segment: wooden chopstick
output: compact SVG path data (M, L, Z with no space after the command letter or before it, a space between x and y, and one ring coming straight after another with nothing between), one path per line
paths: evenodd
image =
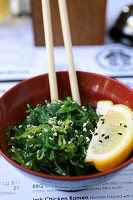
M43 17L43 21L45 36L45 40L47 52L48 59L49 71L49 82L50 88L51 102L56 101L54 100L58 100L58 91L56 75L55 68L54 59L53 42L52 25L51 21L50 6L49 0L42 0L42 9Z
M42 2L42 6L43 20L45 36L45 40L47 52L49 69L49 81L50 87L51 101L59 100L58 99L58 91L56 75L55 68L54 59L53 44L53 40L52 27L50 11L50 5L49 0L41 0ZM65 46L68 59L68 63L69 75L70 82L72 95L73 100L77 101L80 105L80 98L78 86L77 78L75 70L74 65L72 50L72 46L70 30L68 16L66 4L66 0L58 0L60 13L61 19L62 28L64 40L64 44Z
M77 101L80 105L81 104L80 99L79 91L78 86L77 78L74 66L74 63L72 51L72 44L70 30L68 15L67 10L66 0L58 0L60 15L62 27L64 42L65 47L67 55L68 61L69 78L71 87L72 96L73 100Z

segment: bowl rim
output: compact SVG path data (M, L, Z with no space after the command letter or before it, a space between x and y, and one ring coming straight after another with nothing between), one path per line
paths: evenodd
M21 170L33 175L38 176L42 178L52 179L56 180L67 181L76 181L81 180L92 179L107 175L115 172L120 170L121 169L126 167L133 162L133 156L126 161L120 165L110 170L108 170L104 172L100 172L93 174L78 176L71 176L69 177L65 176L51 175L39 172L34 171L26 168L22 166L13 160L9 157L0 149L0 153L9 163L18 168ZM26 79L18 83L14 86L8 90L0 97L0 102L7 94L8 96L8 93L22 85L32 80L44 77L48 77L48 73L44 74L43 74ZM133 92L133 89L130 87L126 85L118 80L114 79L114 78L103 75L96 73L80 71L77 71L77 73L82 73L89 74L94 76L99 77L110 80L119 84L125 87L132 92ZM57 74L62 73L69 73L66 71L58 71Z

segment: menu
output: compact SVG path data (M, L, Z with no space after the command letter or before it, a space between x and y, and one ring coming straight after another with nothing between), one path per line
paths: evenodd
M50 187L45 186L33 181L26 177L0 155L0 200L94 200L105 199L112 200L117 199L128 200L133 199L133 163L131 164L116 176L110 180L94 187L91 187L83 191L71 192L60 191ZM31 20L29 17L17 17L8 22L8 28L4 25L0 27L0 97L9 89L21 81L34 76L45 73L48 73L48 67L46 51L45 47L34 47ZM102 46L89 46L73 47L73 52L76 71L84 71L97 73L109 76L119 80L133 88L133 49L119 44L110 43ZM67 60L65 50L63 47L55 47L54 50L56 71L67 71Z

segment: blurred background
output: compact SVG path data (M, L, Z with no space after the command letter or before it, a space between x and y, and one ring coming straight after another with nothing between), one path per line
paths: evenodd
M107 42L108 31L109 31L111 27L113 27L116 21L120 15L122 11L126 14L127 13L129 13L129 11L127 7L133 5L131 0L117 0L119 1L111 0L89 0L84 0L84 4L82 0L77 0L77 4L75 0L67 0L69 16L70 24L71 25L71 20L73 24L71 27L71 31L72 33L73 25L75 29L76 26L78 32L81 27L80 23L82 22L82 31L81 29L83 35L84 32L84 38L89 37L90 36L88 32L87 31L87 27L89 27L91 32L95 28L100 34L100 30L96 28L101 26L101 30L104 26L104 32L101 33L105 36L105 42ZM42 21L41 16L42 18L41 9L41 0L0 0L0 29L2 25L8 26L9 24L13 22L14 18L22 18L26 16L32 20L33 18L33 25L35 37L37 31L35 28L40 28ZM52 1L50 0L51 2L51 7L52 17L54 17L54 14L57 14L55 18L53 20L53 30L55 25L57 30L59 28L57 22L60 23L58 18L58 22L57 19L58 11L57 0ZM131 23L132 23L133 15L133 8L130 13L132 15ZM81 19L79 23L75 25L75 23L77 23L76 19ZM81 44L87 45L87 42L82 42ZM85 17L87 18L83 21L81 20ZM76 39L80 41L80 37ZM39 34L36 40L40 37ZM60 44L60 42L57 42L57 45ZM93 22L94 20L95 24L93 26ZM91 41L90 44L93 43L91 44L95 43ZM99 43L100 45L100 42L96 42L96 44ZM77 13L77 16L73 15ZM87 13L85 13L81 12L83 11ZM93 38L89 38L92 39L93 41ZM98 23L101 22L101 24ZM55 34L54 37L56 37ZM92 36L95 37L95 35Z

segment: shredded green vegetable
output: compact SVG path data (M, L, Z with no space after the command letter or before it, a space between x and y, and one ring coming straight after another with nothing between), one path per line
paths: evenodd
M98 120L98 117L95 111L95 109L90 106L86 105L79 106L77 102L73 101L69 96L66 100L62 101L57 101L52 103L46 102L42 105L38 104L34 110L28 105L28 110L25 112L29 113L26 119L16 126L9 126L6 133L8 140L9 149L9 153L13 160L17 161L18 163L26 168L52 175L71 176L83 175L92 173L96 171L93 166L85 162L86 153L91 139Z

